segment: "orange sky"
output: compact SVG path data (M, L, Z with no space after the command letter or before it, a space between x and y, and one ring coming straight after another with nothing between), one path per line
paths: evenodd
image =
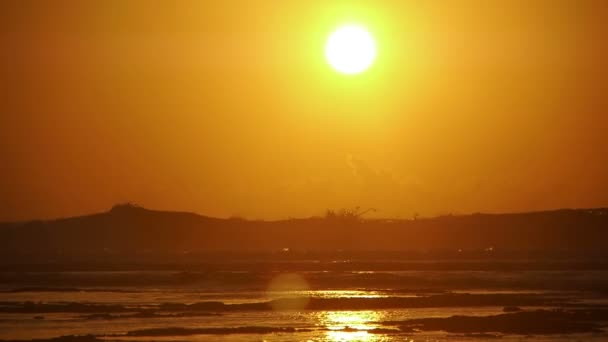
M325 1L98 1L4 1L0 3L0 74L0 220L60 217L104 210L118 202L132 201L151 208L194 211L215 216L237 215L254 218L280 218L321 214L325 209L358 206L378 208L378 215L405 217L451 213L523 211L567 207L608 206L608 61L606 30L608 7L605 1ZM367 26L378 41L378 58L372 69L356 77L337 74L324 62L323 45L327 36L338 24L353 21Z

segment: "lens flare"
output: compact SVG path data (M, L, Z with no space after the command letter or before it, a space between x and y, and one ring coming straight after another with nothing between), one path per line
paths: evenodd
M272 300L271 305L274 311L281 311L292 310L297 311L305 309L309 301L307 293L309 289L309 285L303 277L297 274L291 273L284 273L286 274L281 274L272 279L268 286L267 293Z

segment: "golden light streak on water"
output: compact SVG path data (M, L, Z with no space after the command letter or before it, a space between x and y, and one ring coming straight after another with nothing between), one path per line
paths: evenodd
M335 311L319 312L318 317L319 323L329 329L326 333L326 340L333 342L353 342L357 341L368 342L380 342L391 341L390 337L383 334L375 334L368 331L379 327L379 322L385 317L381 312L371 311Z

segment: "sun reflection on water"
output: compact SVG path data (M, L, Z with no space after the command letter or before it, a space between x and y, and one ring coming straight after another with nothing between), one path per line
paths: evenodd
M356 331L352 332L338 331L328 331L326 334L327 341L336 342L354 342L358 341L365 342L373 342L388 341L388 340L379 335L371 334L366 331Z
M389 341L389 337L381 334L375 334L368 331L379 327L379 323L383 318L383 314L375 311L328 311L318 313L319 324L327 328L326 337L327 341L337 342L340 341L344 342L359 341L372 342Z
M388 296L380 293L376 291L349 290L318 290L314 291L310 291L309 295L311 296L325 298L383 298Z
M382 319L382 314L375 311L327 311L319 314L320 322L329 329L337 330L336 329L350 328L362 330L368 330L376 328L378 326L378 322Z
M279 298L287 296L299 297L324 298L385 298L389 296L376 291L348 290L288 290L290 291L282 290L277 290L271 289L266 293L272 298Z

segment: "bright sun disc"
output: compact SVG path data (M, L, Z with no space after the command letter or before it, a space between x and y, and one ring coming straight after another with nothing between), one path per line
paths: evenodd
M356 25L348 25L340 28L331 34L327 42L325 51L328 62L334 69L342 73L349 74L358 74L368 69L373 62L376 56L376 46L373 38L369 32L364 28Z

